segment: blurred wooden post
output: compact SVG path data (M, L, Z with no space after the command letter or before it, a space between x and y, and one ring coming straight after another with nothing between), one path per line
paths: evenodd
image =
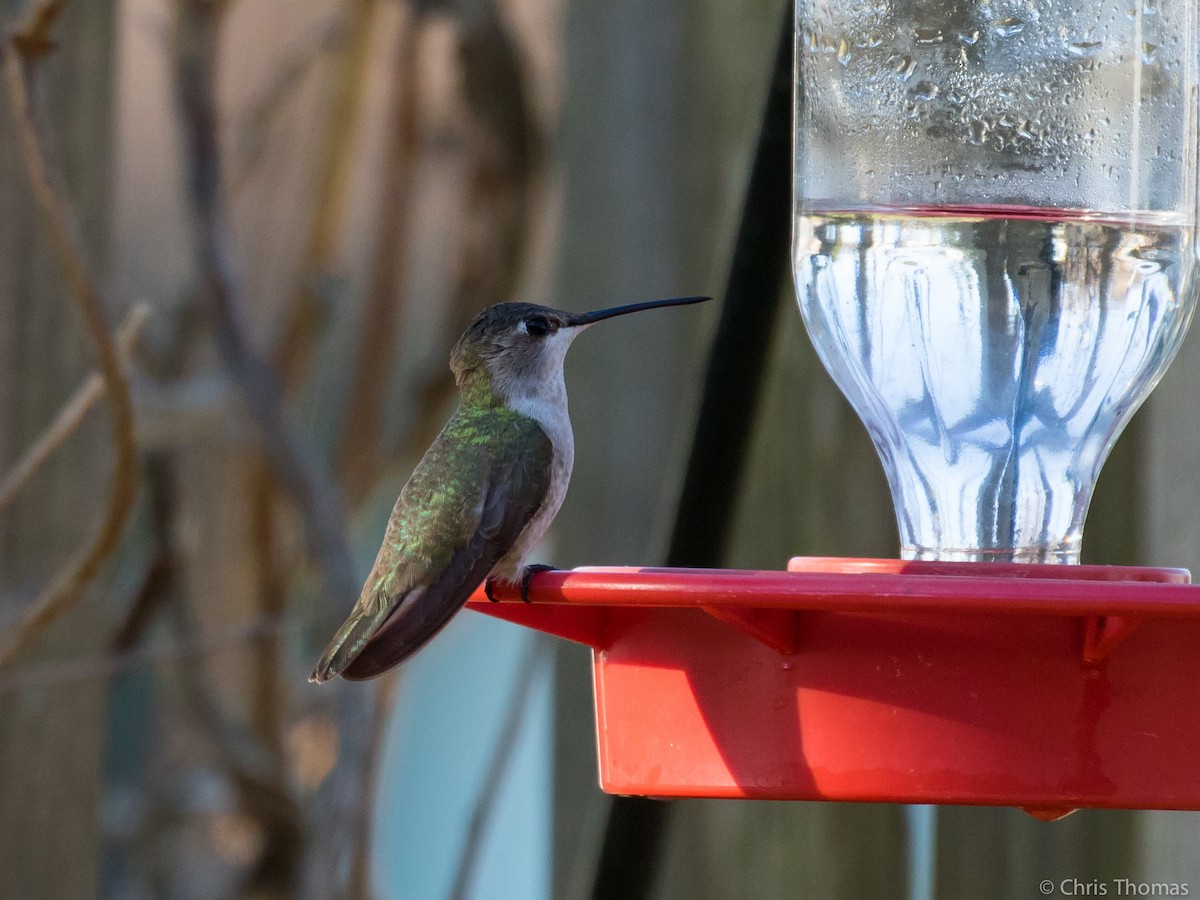
M562 305L581 309L658 296L702 292L711 284L696 277L697 246L687 253L682 225L687 163L675 121L688 96L679 67L681 13L671 4L567 4L565 52L566 93L561 126L561 152L565 178L557 295ZM696 315L646 323L615 322L602 334L599 328L579 341L566 362L577 448L571 490L555 527L557 565L657 561L656 516L672 472L667 456L675 427L685 427L686 417L676 400L685 358L686 334L698 334ZM603 833L607 800L596 787L589 659L583 648L560 645L557 671L553 897L586 897Z
M1194 321L1189 339L1141 415L1144 424L1137 441L1138 463L1130 477L1137 500L1141 553L1139 561L1153 565L1185 566L1192 571L1194 581L1200 581L1200 406L1197 402L1197 387L1200 383L1200 334ZM1147 882L1187 882L1193 895L1200 890L1200 813L1149 812L1137 814L1133 850L1135 872L1129 878Z
M105 682L14 689L22 670L69 650L73 656L104 646L108 608L93 601L78 608L67 628L57 628L3 675L7 688L0 695L0 895L32 899L94 896L98 839L97 809L105 722ZM85 334L33 205L6 104L0 104L0 323L0 469L6 468L49 422L94 363ZM107 251L111 123L111 71L114 12L109 4L69 4L55 33L56 49L43 67L43 84L51 112L51 129L83 227L86 247L96 268L102 272ZM102 505L106 483L94 473L108 470L108 427L102 414L91 416L0 517L0 618L6 627L94 527L94 511ZM20 4L0 3L5 22Z

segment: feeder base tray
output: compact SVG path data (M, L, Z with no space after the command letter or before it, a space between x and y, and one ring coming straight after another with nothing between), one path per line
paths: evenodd
M531 584L529 605L504 594L498 604L473 599L472 608L592 646L601 786L608 792L627 795L1010 805L1050 819L1080 807L1200 809L1200 724L1200 591L1182 570L797 558L785 572L652 569L589 569L538 574Z

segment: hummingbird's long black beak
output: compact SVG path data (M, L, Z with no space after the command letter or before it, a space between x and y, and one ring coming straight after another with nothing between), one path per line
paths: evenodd
M707 301L713 298L705 296L689 296L636 303L583 313L573 316L570 321L571 326L586 326L605 319L654 308L687 305Z

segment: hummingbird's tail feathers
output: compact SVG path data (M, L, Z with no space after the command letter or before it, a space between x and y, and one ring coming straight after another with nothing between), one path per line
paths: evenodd
M340 672L343 678L350 680L366 680L377 676L403 662L427 643L453 618L474 588L470 587L462 596L449 597L430 586L419 586L408 594L371 638Z
M328 645L309 678L309 682L322 683L340 674L360 652L387 617L391 609L386 607L376 609L374 614L362 613L356 608Z
M494 564L497 555L477 533L472 541L455 553L451 561L431 583L419 585L393 599L378 593L367 594L371 602L361 601L327 647L309 680L319 683L339 675L350 680L364 680L377 676L401 663L432 639L460 609Z

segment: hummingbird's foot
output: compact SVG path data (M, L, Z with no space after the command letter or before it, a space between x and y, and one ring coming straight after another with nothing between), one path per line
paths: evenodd
M544 564L531 564L524 567L520 585L520 597L523 602L527 603L531 602L528 595L530 581L535 574L546 571L552 571L555 567Z
M484 592L486 597L490 602L494 603L498 602L498 598L494 594L494 579L489 577L484 580Z

